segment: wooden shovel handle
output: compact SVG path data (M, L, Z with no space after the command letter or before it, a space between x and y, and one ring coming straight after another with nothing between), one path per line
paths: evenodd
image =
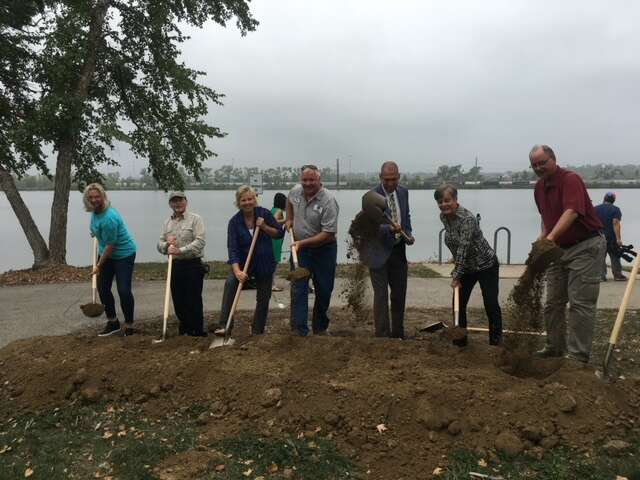
M459 286L456 286L454 290L454 326L458 327L459 323L459 309L460 311L459 302L459 290L460 290Z
M239 302L240 295L244 284L244 282L239 282L229 314L225 328L225 337L228 335L230 324L236 309ZM259 234L260 230L256 225L250 247L243 269L243 273L246 275L249 269L250 264L255 248Z
M620 305L614 326L611 333L609 344L614 345L617 343L618 338L624 319L626 311L634 286L640 265L640 255L635 257L631 273L628 278L626 287L621 304Z
M171 295L171 279L172 273L173 255L169 255L168 258L167 276L166 280L165 289L164 303L163 310L163 323L162 338L164 339L166 336L167 327L169 311L169 307Z
M292 246L291 249L291 253L293 261L294 267L294 269L298 268L299 263L298 260L297 248L296 248ZM295 242L293 230L292 226L289 230L292 245Z
M97 258L98 240L94 236L92 244L92 266L94 270L97 263ZM92 278L92 303L96 303L97 279L97 275L93 273Z

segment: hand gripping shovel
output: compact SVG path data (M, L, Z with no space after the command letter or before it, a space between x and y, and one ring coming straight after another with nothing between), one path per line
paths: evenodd
M93 273L92 278L92 303L80 305L80 308L84 315L91 318L101 316L105 309L104 305L96 302L97 282L97 275ZM92 244L92 265L94 269L97 264L97 238L94 236Z
M209 348L211 349L224 346L232 345L236 342L231 337L231 323L240 298L241 293L243 288L244 282L239 282L236 291L234 299L231 307L222 338L214 338ZM243 272L246 275L248 271L260 230L259 228L255 227L249 251L244 265Z
M610 373L609 369L612 355L618 340L619 334L622 327L624 318L629 300L633 289L640 265L640 255L635 257L631 273L628 278L626 287L613 328L610 337L608 346L603 363L603 373L605 378L610 378Z
M165 341L166 337L168 317L169 315L169 306L171 294L171 281L172 271L173 255L169 255L168 260L167 275L165 287L165 292L163 314L163 322L162 333L161 338L152 340L154 344L161 343Z
M291 246L291 253L293 262L294 270L288 273L286 278L291 282L308 278L310 276L310 272L307 268L301 267L299 265L297 252L297 248ZM290 228L289 231L291 238L291 243L295 242L293 231L293 228Z
M370 219L379 225L382 224L394 224L387 211L387 201L385 197L374 191L368 191L362 198L362 209ZM412 242L412 238L403 230L399 230L401 234L407 242Z

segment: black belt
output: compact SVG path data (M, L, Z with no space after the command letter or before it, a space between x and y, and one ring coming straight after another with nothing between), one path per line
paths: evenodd
M565 249L567 249L577 245L578 244L589 239L601 236L601 233L598 231L594 232L591 232L588 236L573 243L564 245L560 245L560 248Z
M201 263L202 259L199 257L195 257L197 258L182 259L178 259L174 258L173 261L174 264L185 265L200 263Z

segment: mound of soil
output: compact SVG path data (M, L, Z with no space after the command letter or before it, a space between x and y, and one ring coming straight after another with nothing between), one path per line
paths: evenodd
M250 312L238 315L235 332L236 345L208 350L211 338L174 337L159 345L151 345L159 326L148 322L139 335L123 338L99 338L91 331L70 336L37 338L15 342L0 350L0 415L10 416L64 406L70 402L136 402L151 416L197 404L207 407L201 419L202 438L219 439L248 431L271 437L287 435L330 438L369 474L367 479L425 478L437 467L446 465L447 454L462 447L491 458L498 450L513 454L524 452L536 457L561 444L589 453L602 440L625 438L639 422L640 378L607 385L597 378L593 370L558 361L540 361L534 377L514 377L499 368L503 350L486 345L486 338L472 335L469 346L459 350L439 335L416 336L406 341L372 338L370 325L353 326L350 312L333 312L332 335L302 338L289 334L287 310L272 313L267 336L249 337ZM439 319L428 311L408 311L407 331ZM189 462L208 461L208 454L192 454Z

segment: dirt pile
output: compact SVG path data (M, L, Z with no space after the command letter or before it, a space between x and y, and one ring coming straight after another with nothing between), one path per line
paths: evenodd
M558 259L562 252L554 243L545 239L534 243L526 261L527 267L509 295L504 311L506 322L512 330L531 333L541 333L544 328L543 322L542 299L544 288L544 276L547 269ZM531 356L540 344L536 335L524 334L505 337L505 351L501 360L503 368L512 374L522 376L537 375L535 366Z
M158 334L159 324L147 324L140 335L124 338L97 338L94 331L63 337L44 337L12 343L0 351L0 415L10 416L60 407L72 402L132 403L139 406L151 417L196 404L205 407L200 420L202 438L220 439L247 431L274 438L289 435L331 439L370 475L366 478L424 478L426 473L446 464L446 456L456 449L465 448L492 459L500 451L538 456L561 444L591 453L597 442L621 440L631 434L640 420L640 380L632 379L605 386L591 370L574 367L561 361L544 362L536 367L545 378L517 378L494 367L501 350L478 341L461 350L437 336L416 337L408 341L372 338L370 325L353 325L351 311L332 311L332 336L301 338L288 334L288 312L279 310L270 316L269 334L261 337L248 337L251 314L243 311L237 318L235 346L208 350L211 339L171 338L157 346L150 341ZM406 322L408 331L437 319L429 311L409 310ZM207 454L190 456L207 460Z

